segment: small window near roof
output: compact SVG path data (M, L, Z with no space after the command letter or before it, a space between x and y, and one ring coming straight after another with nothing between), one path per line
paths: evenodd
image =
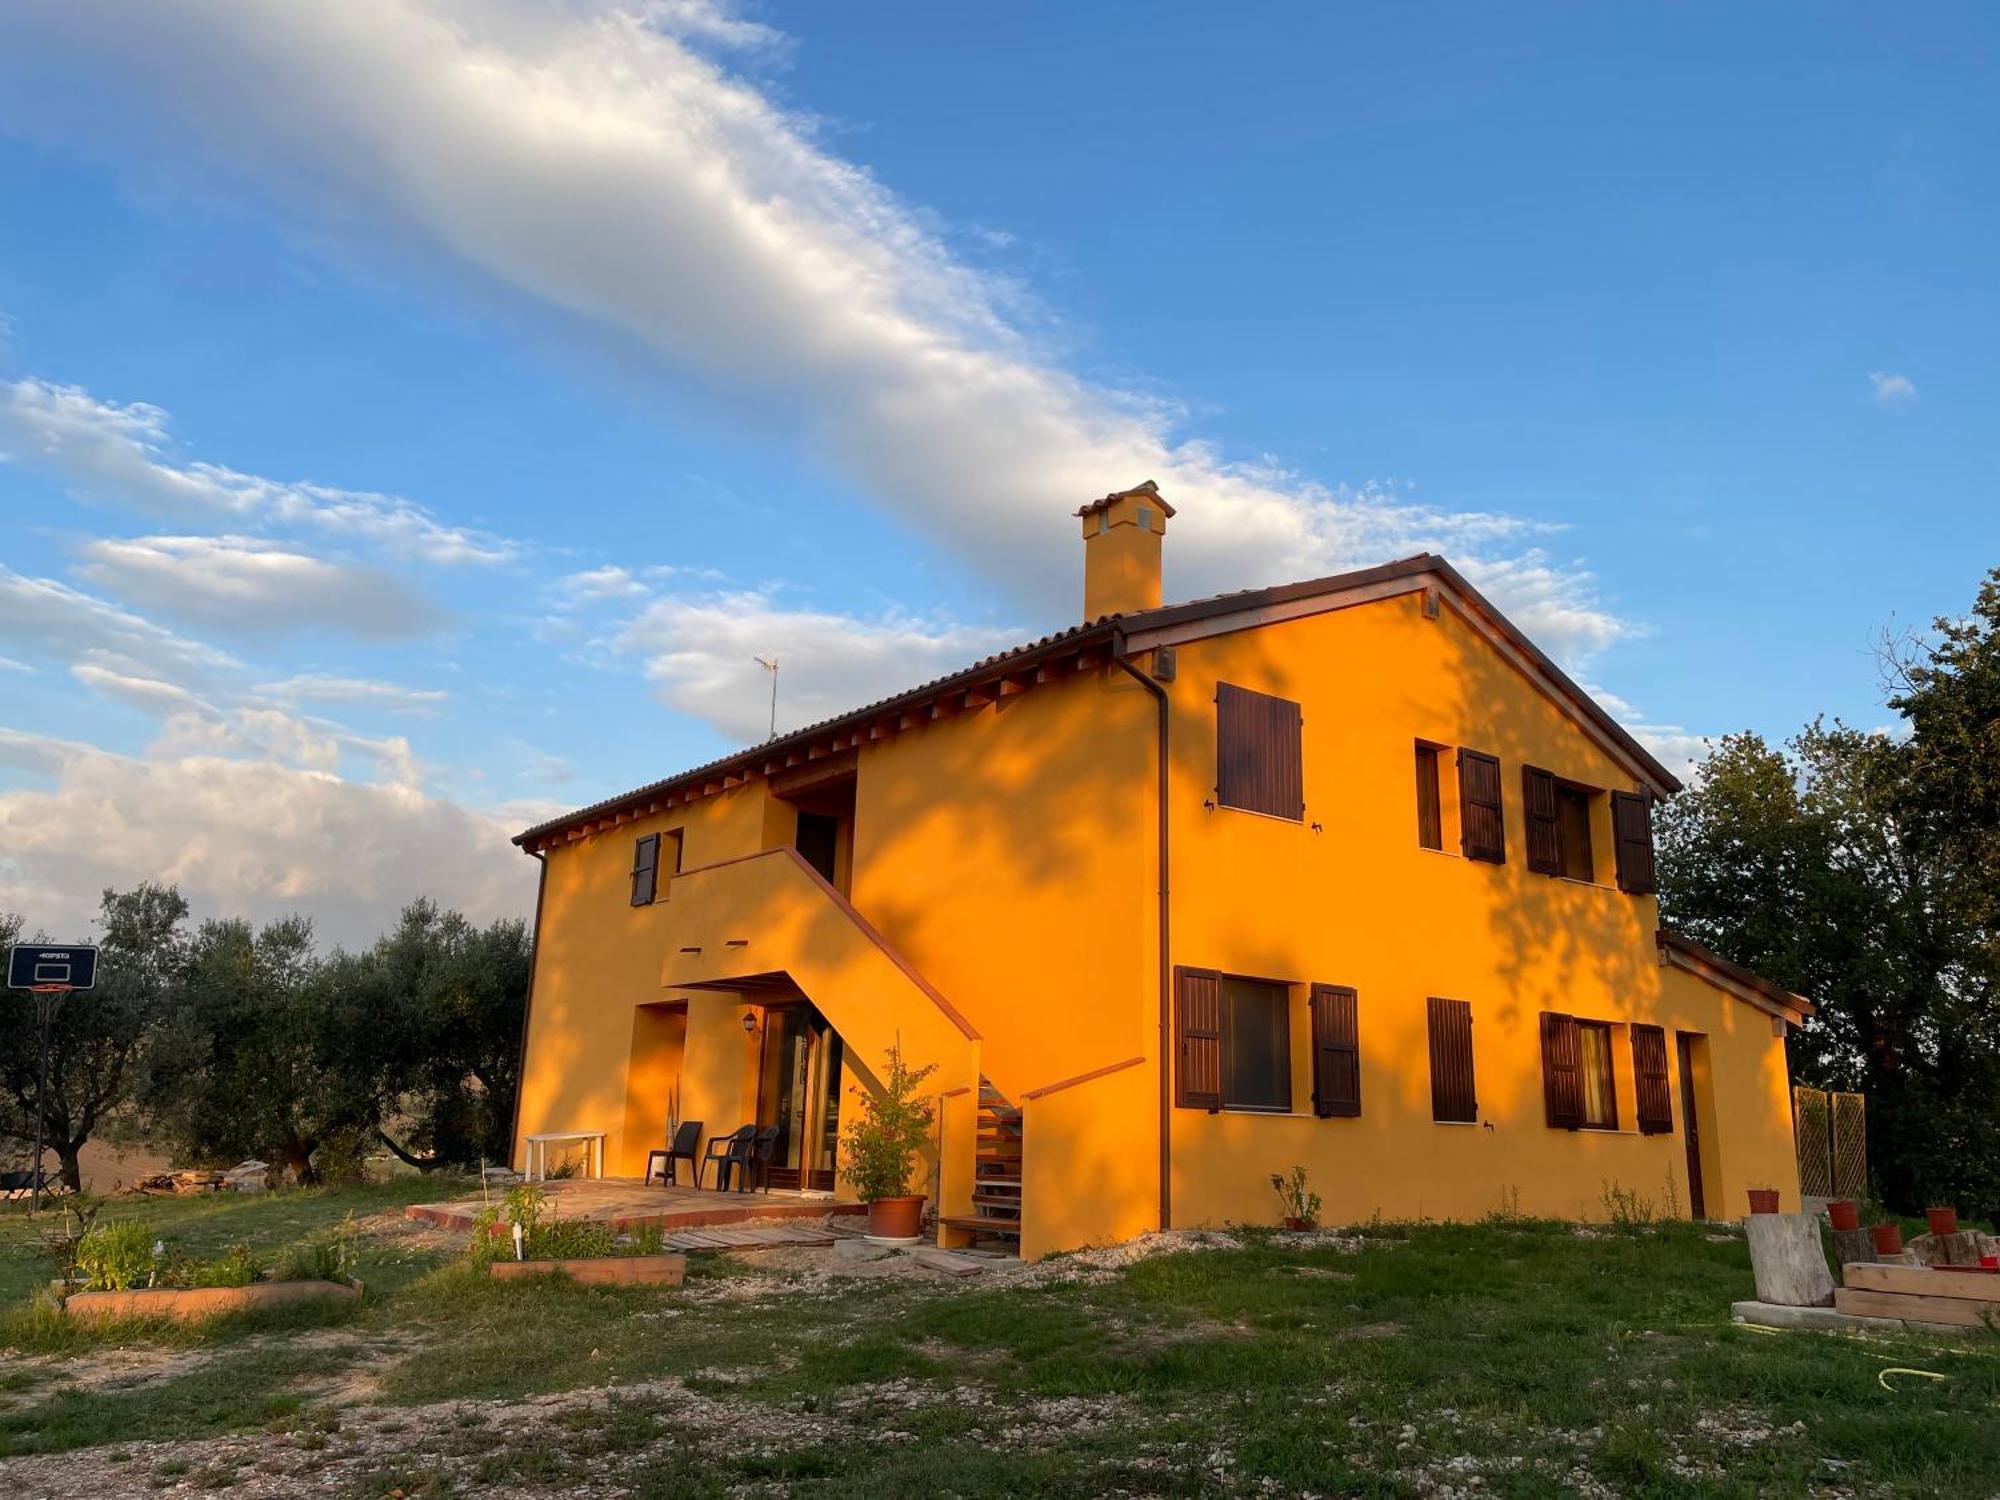
M657 833L644 836L636 840L630 879L630 904L634 906L652 903L656 896L661 836Z
M1419 846L1425 849L1443 851L1442 809L1440 791L1440 747L1419 740L1415 746L1415 765L1417 816Z
M1223 806L1301 822L1304 815L1302 772L1302 718L1298 703L1222 682L1217 689L1217 801Z

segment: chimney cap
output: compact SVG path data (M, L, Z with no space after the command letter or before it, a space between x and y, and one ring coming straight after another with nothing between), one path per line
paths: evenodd
M1074 514L1079 518L1106 511L1116 502L1127 498L1142 497L1154 501L1169 520L1176 514L1175 509L1160 495L1155 481L1148 480L1128 490L1114 493L1080 507Z

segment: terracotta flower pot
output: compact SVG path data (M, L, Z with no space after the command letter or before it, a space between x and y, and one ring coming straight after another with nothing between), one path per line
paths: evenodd
M1876 1224L1870 1227L1871 1240L1876 1253L1881 1256L1890 1256L1899 1254L1904 1250L1900 1225L1893 1223Z
M1860 1228L1858 1205L1853 1200L1835 1199L1828 1202L1828 1213L1831 1228L1836 1231L1851 1231Z
M1748 1190L1751 1214L1776 1214L1779 1210L1779 1191L1771 1188L1753 1188Z
M1285 1216L1283 1223L1284 1230L1295 1232L1303 1232L1310 1231L1316 1228L1314 1221L1307 1219L1290 1216Z
M927 1199L922 1195L877 1198L869 1203L870 1235L884 1239L910 1239L918 1237L921 1231L923 1205Z
M1926 1214L1929 1233L1933 1236L1948 1236L1958 1232L1958 1219L1956 1207L1927 1207Z

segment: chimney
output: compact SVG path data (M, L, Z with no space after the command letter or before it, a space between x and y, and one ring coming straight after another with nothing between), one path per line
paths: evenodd
M1161 553L1166 521L1176 512L1159 494L1155 483L1149 480L1132 489L1110 495L1079 508L1085 547L1085 621L1157 607L1162 603Z

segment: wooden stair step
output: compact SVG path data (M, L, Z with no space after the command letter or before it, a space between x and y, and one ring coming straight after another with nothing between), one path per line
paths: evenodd
M940 1221L949 1227L979 1233L1012 1235L1019 1236L1022 1221L1017 1217L975 1215L944 1215Z

